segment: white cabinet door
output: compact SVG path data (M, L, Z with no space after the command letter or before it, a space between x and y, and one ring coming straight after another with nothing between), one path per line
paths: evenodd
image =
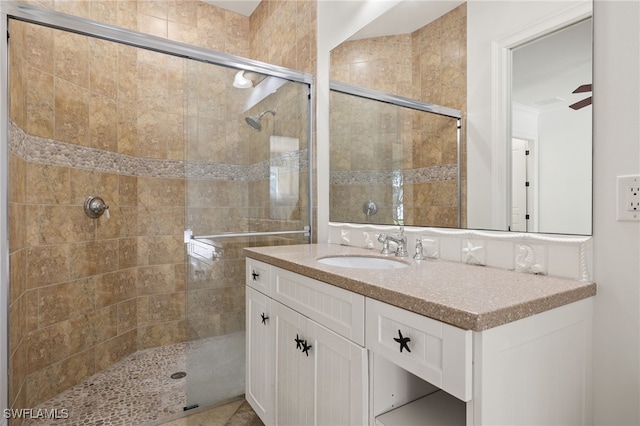
M275 419L277 425L293 425L297 426L314 425L338 426L343 425L362 425L367 423L367 350L273 300L276 329Z
M280 426L301 426L313 424L314 360L311 351L303 352L305 346L313 345L306 329L307 321L305 317L281 304L272 300L276 331L275 346L276 367L275 372L275 423Z
M313 346L311 352L315 359L315 425L337 426L342 425L367 425L368 411L368 389L367 350L361 347L309 319L307 332L313 338Z
M271 311L272 300L263 294L249 287L246 287L246 372L245 392L246 399L264 423L269 426L274 424L273 396L275 388L273 378L274 363L273 346L275 336L273 322L273 315Z

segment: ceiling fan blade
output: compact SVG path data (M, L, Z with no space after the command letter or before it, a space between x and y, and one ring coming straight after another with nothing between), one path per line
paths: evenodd
M585 107L592 104L592 97L587 97L589 98L584 99L573 104L569 106L571 108L575 110L577 110Z
M582 93L592 91L592 84L584 84L586 85L582 85L575 89L572 93Z

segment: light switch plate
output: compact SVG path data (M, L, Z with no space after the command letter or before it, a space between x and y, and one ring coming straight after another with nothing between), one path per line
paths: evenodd
M625 176L617 176L617 221L640 221L640 175L629 175Z

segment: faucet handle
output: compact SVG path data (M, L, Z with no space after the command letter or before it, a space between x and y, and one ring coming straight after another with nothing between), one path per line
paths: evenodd
M381 233L377 236L378 241L382 243L382 249L380 253L386 255L390 254L389 243L389 241L386 234L382 233Z
M427 256L424 256L423 251L422 238L418 237L416 240L416 249L415 247L416 252L414 256L412 257L416 260L425 260Z

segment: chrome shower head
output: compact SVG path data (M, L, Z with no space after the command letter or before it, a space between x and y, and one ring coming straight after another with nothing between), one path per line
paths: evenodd
M275 110L267 110L260 113L262 114L250 116L245 118L246 123L253 128L259 131L260 131L262 127L261 122L262 117L267 113L272 113L275 117Z

